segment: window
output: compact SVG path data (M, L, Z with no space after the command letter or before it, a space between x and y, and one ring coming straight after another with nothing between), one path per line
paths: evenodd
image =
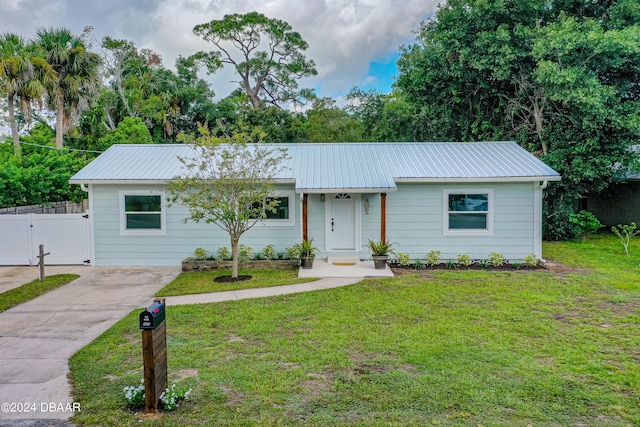
M269 198L266 200L276 200L279 202L274 211L269 210L265 210L263 218L258 224L273 226L274 225L294 225L294 192L277 192L274 198Z
M165 234L165 228L166 224L165 217L165 202L164 193L152 191L146 192L120 192L121 208L121 219L120 223L121 229L121 234Z
M443 230L445 235L473 235L492 234L493 226L493 195L491 190L444 190L444 209L445 209Z
M279 202L276 208L275 207L275 212L270 210L265 210L265 219L270 220L289 220L289 197L276 197L274 198L270 198L266 199L269 201L276 200Z

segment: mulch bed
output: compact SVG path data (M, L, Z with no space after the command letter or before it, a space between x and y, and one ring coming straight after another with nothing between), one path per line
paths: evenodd
M477 264L474 264L468 267L457 266L452 268L443 263L435 266L424 266L419 269L415 269L412 265L402 266L395 264L391 264L390 267L395 274L398 275L420 272L427 272L437 270L459 271L470 270L502 271L519 272L548 272L558 276L564 276L568 274L586 274L589 270L584 268L562 264L548 258L545 263L541 263L534 267L530 266L521 265L516 268L512 264L508 264L498 267L488 266L484 267Z
M215 278L213 282L222 283L239 282L249 280L253 277L250 275L240 275L236 278L231 277L233 276L220 276Z

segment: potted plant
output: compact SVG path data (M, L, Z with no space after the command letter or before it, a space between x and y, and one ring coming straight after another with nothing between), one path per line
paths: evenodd
M394 253L391 247L396 244L388 241L374 241L369 238L368 243L369 248L371 251L375 269L385 269L386 265L388 259L390 254Z
M320 252L319 249L313 246L313 239L303 239L301 243L294 245L293 250L296 256L300 258L301 262L301 268L306 269L311 269L313 266L313 262L316 254Z

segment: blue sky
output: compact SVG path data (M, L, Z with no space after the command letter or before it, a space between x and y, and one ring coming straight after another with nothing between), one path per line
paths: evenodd
M213 46L193 34L192 30L195 25L222 18L225 14L257 11L269 17L281 19L289 23L308 43L307 57L315 61L318 71L318 76L301 82L301 86L315 88L320 97L341 97L355 86L387 92L392 84L399 47L414 40L414 32L422 21L436 10L438 0L304 0L160 0L0 0L0 27L4 31L14 31L26 37L33 37L37 28L66 26L78 34L87 26L93 26L95 36L99 39L106 35L133 41L138 48L150 48L159 53L167 67L172 67L178 55L188 56L200 50L212 50ZM232 70L224 70L209 78L218 97L223 97L235 88Z
M398 69L396 63L399 57L399 52L393 52L387 60L377 61L372 61L369 65L368 76L373 77L370 79L366 79L364 84L360 87L364 89L374 89L384 93L389 92L397 74Z

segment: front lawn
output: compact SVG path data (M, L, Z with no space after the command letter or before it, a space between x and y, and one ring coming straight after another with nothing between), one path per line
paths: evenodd
M183 272L171 282L162 289L156 293L156 296L172 296L227 291L256 288L279 286L313 281L318 279L310 278L298 278L298 270L240 270L238 275L249 275L253 278L244 281L219 283L213 281L216 277L232 275L230 270L218 270L216 271L190 272Z
M173 306L167 310L168 357L170 382L194 388L191 395L176 411L166 414L156 425L234 425L386 426L390 425L493 426L640 425L640 288L639 245L635 241L627 258L613 236L596 236L585 242L544 244L545 256L563 264L543 272L427 271L386 279L369 279L355 285L329 290L267 298L192 306ZM71 358L77 400L83 409L73 420L82 425L140 425L135 413L126 408L122 387L137 384L142 376L141 346L136 311Z

